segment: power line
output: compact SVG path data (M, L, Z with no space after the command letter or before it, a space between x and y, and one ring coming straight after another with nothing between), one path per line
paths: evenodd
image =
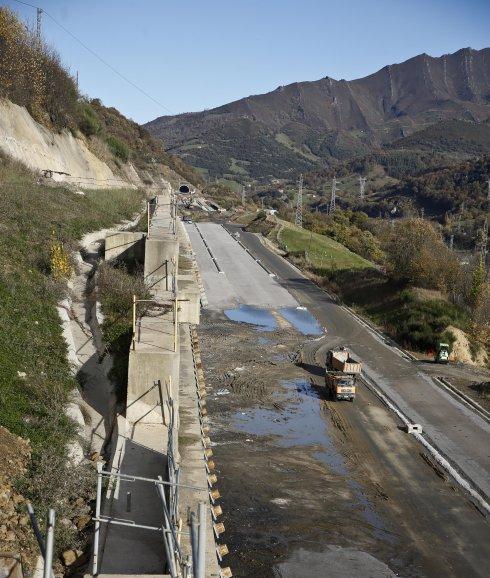
M17 3L36 9L37 13L39 32L40 33L40 11L48 17L67 34L71 37L85 49L118 76L156 104L171 114L174 114L170 109L149 94L120 72L88 46L67 28L59 22L49 13L37 6L20 0L13 0Z

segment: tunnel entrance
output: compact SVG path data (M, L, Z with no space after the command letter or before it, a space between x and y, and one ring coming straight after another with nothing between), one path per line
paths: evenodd
M190 189L188 185L186 184L181 184L179 188L179 192L182 193L186 194L190 192Z

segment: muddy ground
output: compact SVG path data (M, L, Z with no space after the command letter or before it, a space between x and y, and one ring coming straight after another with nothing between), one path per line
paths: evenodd
M229 321L223 315L207 312L198 330L201 341L204 370L209 391L207 405L220 492L226 530L223 539L231 552L225 559L236 577L303 576L393 576L484 576L490 559L488 522L484 516L406 433L402 432L393 417L368 390L360 385L355 403L329 401L325 395L321 365L328 345L328 338L308 338L283 322L273 331L263 331L252 325Z

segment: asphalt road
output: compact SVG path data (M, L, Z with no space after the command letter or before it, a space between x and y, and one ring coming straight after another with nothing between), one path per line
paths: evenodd
M319 288L303 276L289 263L265 247L256 235L240 231L240 240L268 269L276 274L278 282L302 305L307 307L326 329L330 337L336 337L339 344L347 345L362 361L365 372L398 406L413 422L421 424L425 434L433 443L480 493L488 499L490 495L490 463L489 424L436 385L417 365L402 357L398 351L372 332ZM229 231L237 231L239 227L227 225Z
M214 223L185 224L201 272L208 302L208 309L222 309L235 307L240 304L261 307L294 307L298 305L293 297L250 256L222 226Z

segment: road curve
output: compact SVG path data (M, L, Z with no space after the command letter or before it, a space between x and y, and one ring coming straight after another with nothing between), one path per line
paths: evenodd
M300 304L307 307L310 311L327 330L329 336L338 338L338 342L349 346L362 361L366 373L396 404L412 421L423 425L424 433L457 470L488 500L490 496L490 426L484 420L436 385L431 378L412 362L404 358L396 348L391 346L358 320L284 259L266 248L255 234L240 231L240 239L250 252L262 261L264 265L276 274L278 282L291 293ZM233 232L241 228L233 225L226 225L227 230Z

